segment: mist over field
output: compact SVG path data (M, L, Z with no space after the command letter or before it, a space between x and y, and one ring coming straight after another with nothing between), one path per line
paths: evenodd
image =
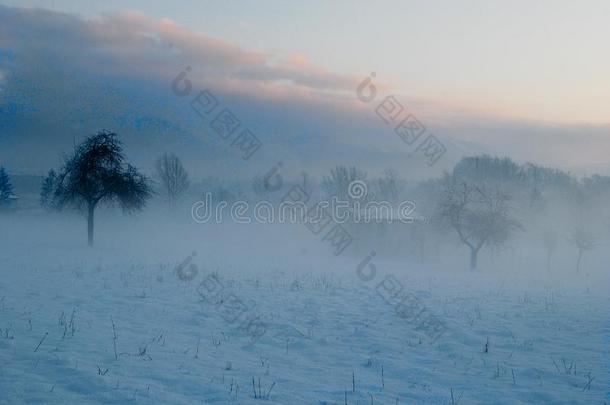
M610 401L610 248L610 160L607 156L610 137L605 76L582 61L596 58L596 66L610 67L603 45L606 4L591 1L577 9L562 3L477 3L477 13L456 9L454 4L313 2L310 6L277 2L228 4L212 1L94 3L4 1L0 12L0 404L94 404L98 403L203 404L605 404ZM575 56L552 75L546 67L562 57L561 48ZM563 29L571 16L579 40ZM406 55L396 51L395 38L405 38ZM396 15L403 13L412 25L397 24ZM508 77L506 53L515 58Z

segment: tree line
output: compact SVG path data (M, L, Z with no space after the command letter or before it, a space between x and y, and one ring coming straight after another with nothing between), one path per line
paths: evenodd
M426 229L414 225L410 231L415 234L415 243L424 243L427 234L437 231L446 237L450 234L469 251L470 268L477 269L480 250L486 247L492 249L504 247L518 232L535 228L545 249L548 268L560 239L560 228L568 225L566 241L577 249L576 267L579 272L584 254L597 246L602 234L600 226L610 229L604 209L610 195L610 177L595 175L578 179L563 171L530 163L518 164L510 159L483 155L464 158L441 177L410 183L403 179L393 170L386 170L380 176L370 178L365 171L354 166L336 166L318 182L304 171L296 182L310 193L317 193L323 198L335 198L352 203L356 202L348 189L353 182L360 181L368 186L368 192L357 200L361 204L375 199L395 203L407 197L418 203L418 212L430 218ZM153 183L157 184L170 209L174 209L191 185L188 174L177 155L165 152L156 162L156 182L144 175L134 166L127 162L119 136L112 132L102 131L81 142L63 161L59 168L50 170L42 182L40 197L40 205L51 210L75 209L86 216L88 246L94 245L95 211L100 205L116 203L125 212L141 211L154 194ZM238 186L229 186L217 179L209 178L198 185L213 193L217 202L246 198L248 193ZM0 207L7 206L14 191L5 168L0 166ZM273 193L258 174L250 184L255 199L271 198ZM571 221L556 221L567 212Z

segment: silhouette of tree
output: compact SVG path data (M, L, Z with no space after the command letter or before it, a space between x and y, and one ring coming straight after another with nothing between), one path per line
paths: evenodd
M53 205L60 209L67 206L72 206L87 212L87 223L88 245L93 246L94 224L94 213L97 206L102 203L110 203L117 202L125 212L131 212L142 209L145 205L152 192L147 178L143 175L132 165L124 163L122 144L115 133L104 131L89 137L75 148L73 155L67 159L58 173L53 195Z
M43 181L40 194L40 205L44 208L48 209L53 208L53 195L55 187L57 180L57 175L55 170L51 169L46 176Z
M596 235L590 230L586 227L582 226L576 226L571 232L568 238L568 242L569 242L576 247L578 254L576 264L576 270L579 274L581 266L581 262L584 252L592 250L596 247Z
M8 205L10 196L13 194L13 187L10 181L10 179L4 167L0 167L0 205Z
M180 160L176 155L166 153L158 159L156 164L157 174L161 181L165 194L167 195L169 207L174 209L177 199L185 193L189 187L188 175Z
M509 209L508 205L509 197L502 193L490 190L464 182L458 183L455 177L449 176L445 179L445 196L440 205L439 215L443 225L455 230L461 242L470 248L470 267L473 271L477 268L478 254L481 248L486 245L493 246L500 246L507 242L514 230L521 227L519 223L509 215Z
M354 166L350 167L339 165L332 169L331 168L330 176L323 176L321 187L327 199L335 197L340 201L346 201L352 203L356 199L350 194L349 185L356 181L361 181L366 183L367 173ZM362 196L358 201L363 204L371 199L370 193Z

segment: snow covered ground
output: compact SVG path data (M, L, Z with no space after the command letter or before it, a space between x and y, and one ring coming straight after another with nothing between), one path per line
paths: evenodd
M41 403L301 404L604 404L610 401L609 318L608 272L598 270L574 275L567 266L554 275L529 269L517 258L513 270L488 268L472 274L459 265L424 266L375 257L376 279L366 283L356 276L357 267L369 252L333 257L322 243L301 227L263 232L256 226L182 224L179 229L139 218L121 218L119 223L98 222L96 248L84 249L84 220L67 221L63 217L30 219L2 217L0 235L0 404ZM394 310L378 293L377 285L388 275L392 275L447 327L435 342ZM265 322L264 334L257 340L212 302L203 300L197 286L210 275ZM193 252L197 273L191 281L180 280L174 268Z

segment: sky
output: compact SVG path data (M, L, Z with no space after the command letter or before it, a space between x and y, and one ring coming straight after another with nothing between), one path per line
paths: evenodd
M603 1L508 1L384 1L376 2L354 1L185 1L60 1L2 0L8 9L39 7L65 14L69 24L62 24L62 14L26 13L33 29L48 26L29 42L18 38L18 28L0 30L0 41L30 49L34 47L47 50L47 61L70 70L84 77L104 77L124 95L127 81L155 81L163 86L183 65L196 64L195 74L203 87L213 81L218 91L244 103L242 113L261 121L275 117L270 111L279 106L286 109L284 125L259 124L263 132L292 133L294 137L317 130L332 133L334 142L365 147L372 142L363 129L373 117L351 130L346 117L355 103L354 88L372 71L383 94L396 94L432 129L451 142L456 155L481 152L510 155L519 160L532 160L577 171L610 170L610 160L604 153L610 144L610 56L606 39L610 38L610 3ZM60 83L51 68L33 70L31 58L29 68L13 74L0 68L0 83L8 87L3 96L27 94L11 84L46 79L43 86ZM296 111L309 111L317 117L317 109L329 115L326 127L300 122ZM393 144L375 139L375 147L382 152L394 151ZM157 40L156 47L138 38L140 34ZM176 52L161 56L162 47ZM104 56L110 67L100 69ZM60 43L43 45L46 39ZM256 98L257 106L246 103ZM86 49L74 56L74 49ZM97 66L91 62L92 58L99 58ZM37 104L29 99L21 104ZM133 90L143 96L143 89Z
M337 72L360 75L374 71L401 92L418 98L427 98L505 117L565 123L610 123L610 82L607 78L610 62L607 42L610 37L610 4L606 1L460 1L336 1L314 0L305 2L287 1L206 1L202 0L174 1L42 1L16 0L3 3L24 6L36 6L93 17L97 14L136 10L157 18L167 18L199 34L221 38L247 49L275 54L298 53L315 65Z

